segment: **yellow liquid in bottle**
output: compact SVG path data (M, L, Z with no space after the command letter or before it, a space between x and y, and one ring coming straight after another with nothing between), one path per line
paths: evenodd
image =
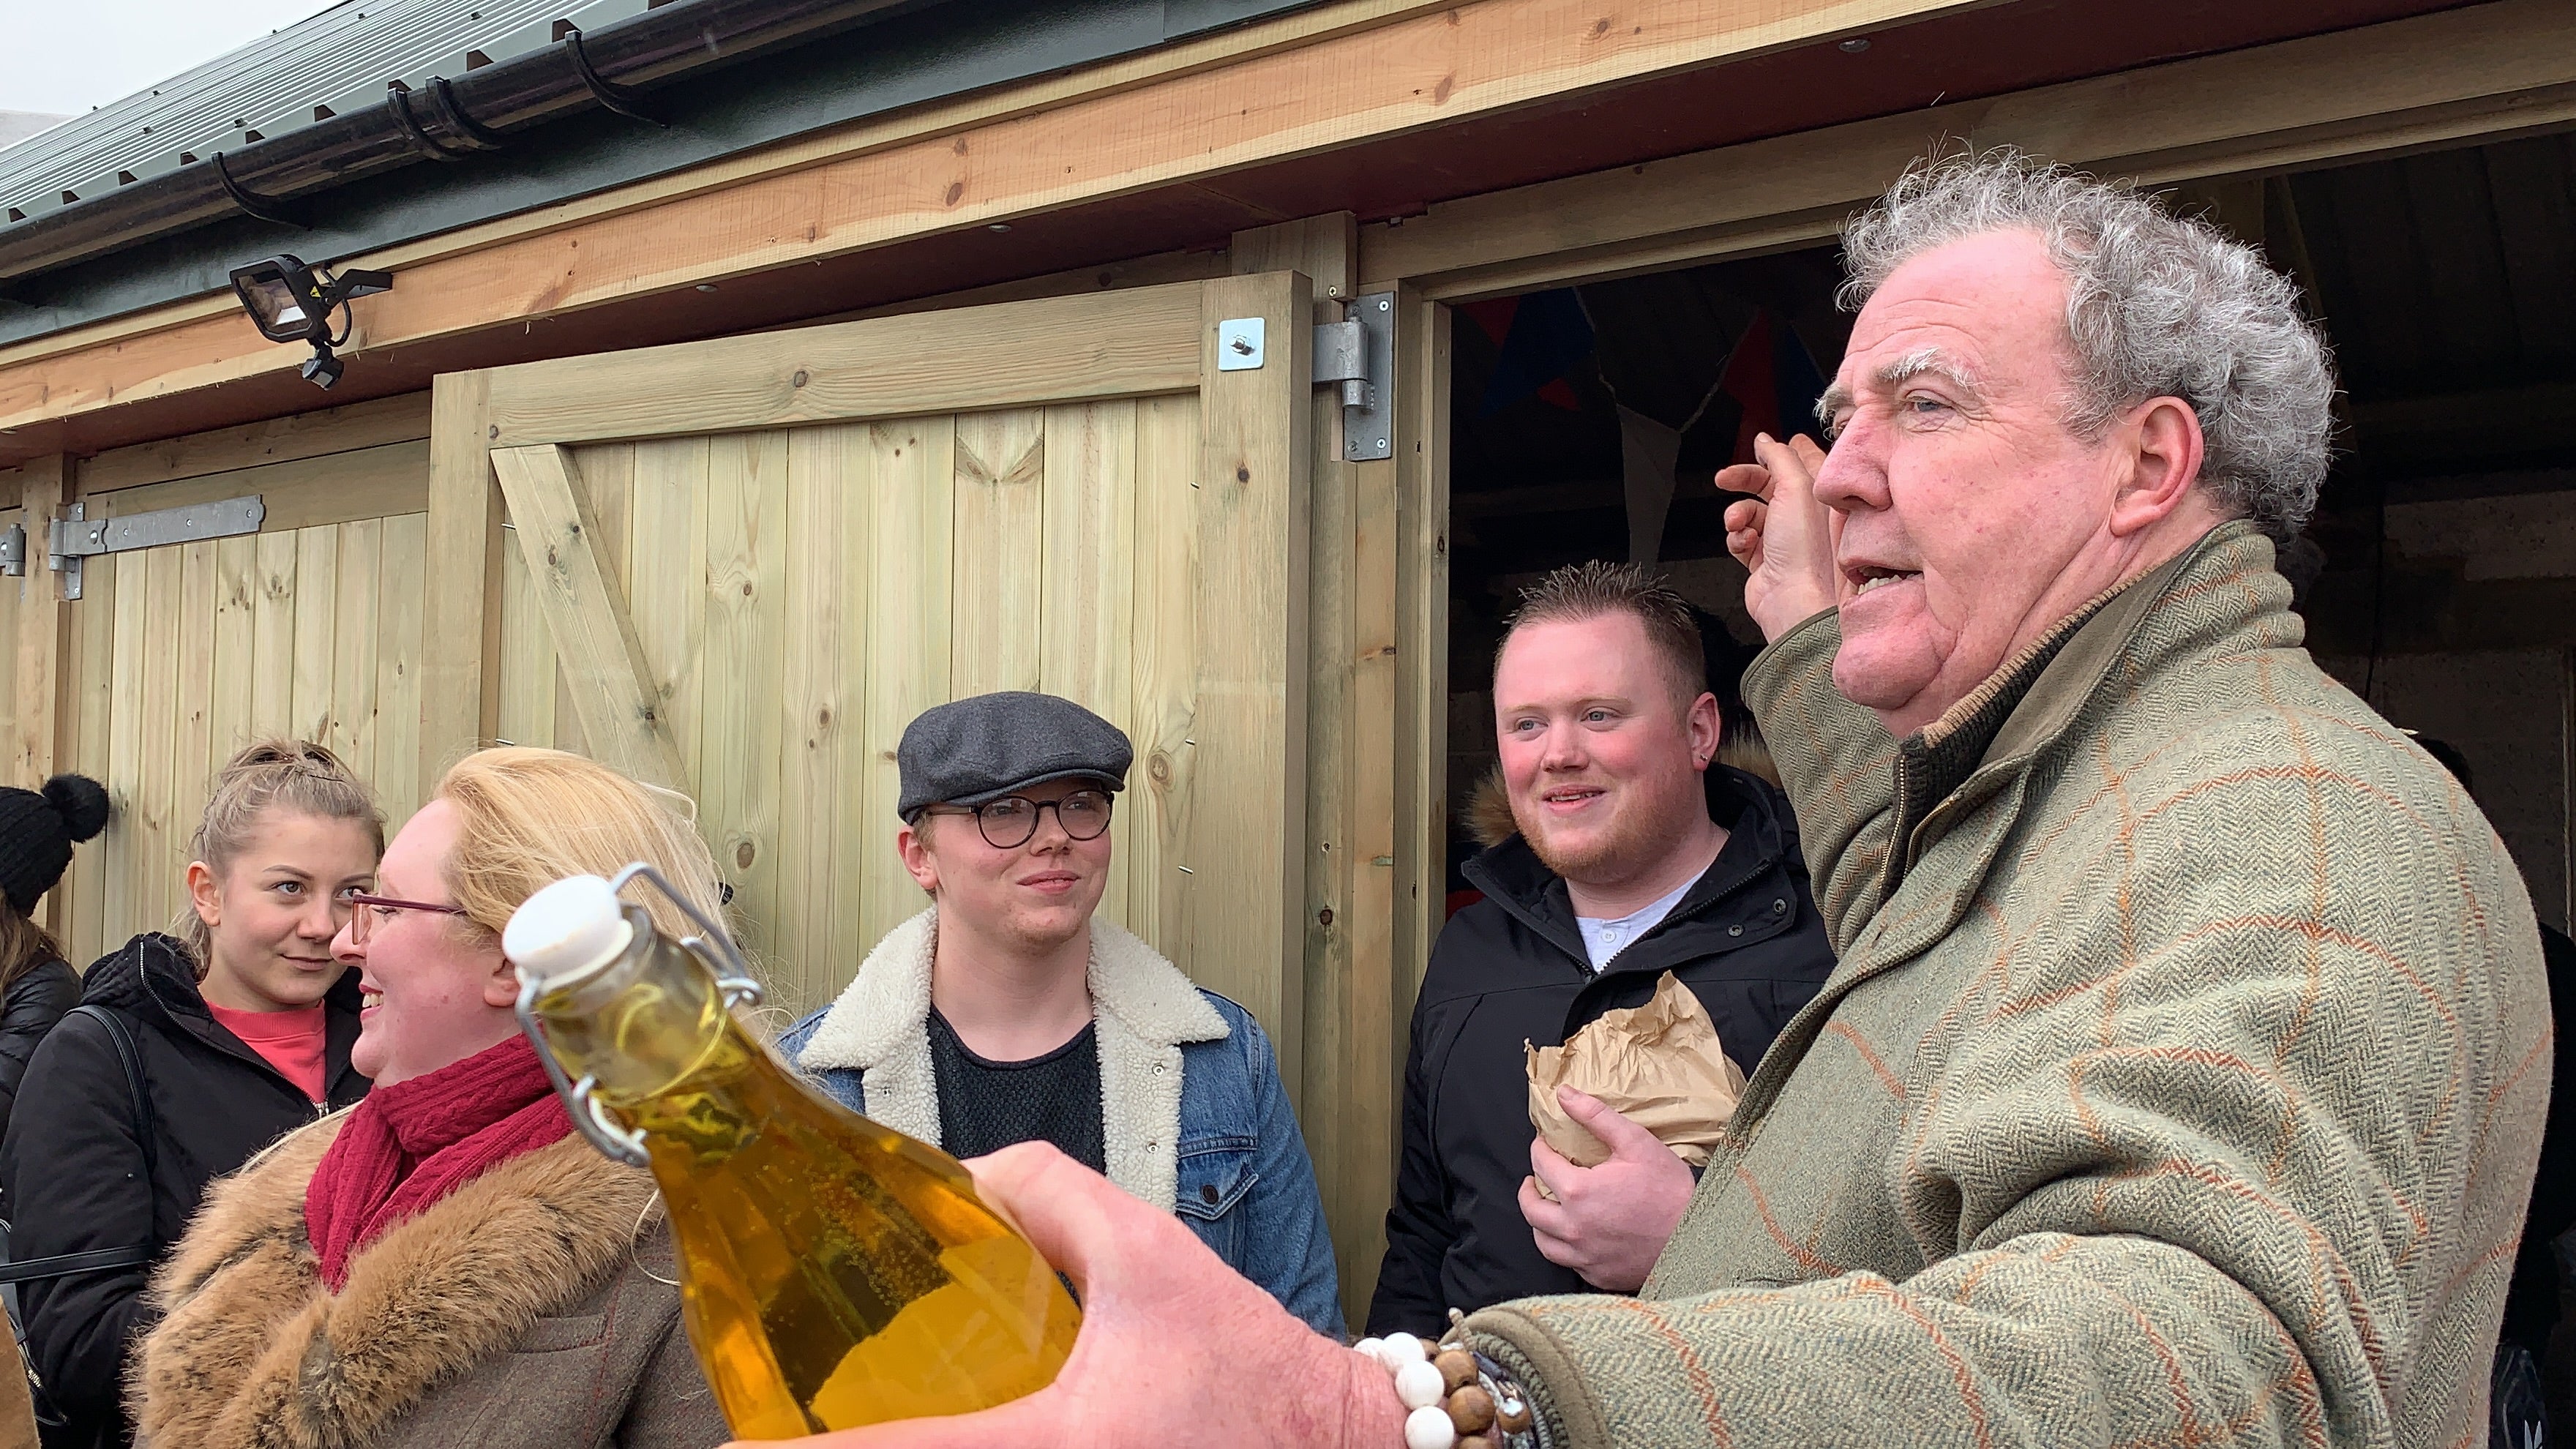
M643 1136L675 1230L686 1327L733 1432L746 1438L785 1438L902 1418L969 1412L1016 1399L1051 1382L1074 1342L1080 1314L1055 1273L1018 1232L979 1199L966 1172L943 1152L855 1115L791 1075L723 1009L703 965L655 937L598 979L541 997L535 1006L566 1069L599 1077L598 1098Z

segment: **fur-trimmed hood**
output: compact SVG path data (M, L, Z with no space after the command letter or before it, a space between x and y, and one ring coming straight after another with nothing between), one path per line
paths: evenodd
M1221 1040L1230 1034L1224 1018L1179 969L1129 932L1095 916L1092 922L1088 984L1094 1007L1104 1106L1106 1176L1133 1196L1169 1212L1177 1197L1176 1147L1182 1102L1183 1044ZM927 1029L937 928L935 905L886 934L797 1054L797 1065L808 1071L853 1069L864 1073L869 1117L934 1145L941 1141L937 1089Z
M345 1289L334 1295L323 1286L303 1215L307 1184L345 1119L343 1114L294 1133L211 1191L190 1232L156 1275L153 1293L163 1317L138 1354L129 1393L144 1441L168 1449L351 1449L384 1441L438 1389L513 1351L536 1323L594 1295L621 1270L635 1272L639 1237L649 1220L658 1255L667 1259L667 1236L647 1173L607 1161L577 1135L503 1163L377 1239L352 1257Z

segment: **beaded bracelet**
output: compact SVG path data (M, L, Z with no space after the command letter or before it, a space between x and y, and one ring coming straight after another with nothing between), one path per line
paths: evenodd
M1519 1383L1490 1358L1467 1347L1461 1323L1464 1315L1453 1310L1451 1328L1438 1344L1429 1346L1412 1334L1401 1333L1361 1340L1354 1349L1391 1371L1398 1400L1409 1411L1404 1430L1406 1449L1532 1449L1534 1417Z

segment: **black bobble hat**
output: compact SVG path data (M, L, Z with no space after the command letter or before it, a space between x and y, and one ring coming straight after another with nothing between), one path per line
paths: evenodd
M1017 790L1060 779L1084 777L1112 791L1121 789L1134 752L1127 736L1110 722L1070 700L1040 693L1013 691L980 695L933 707L911 722L898 743L899 817L912 823L924 808L937 802L976 807Z
M0 892L20 915L30 914L39 899L59 881L71 859L73 843L96 837L109 818L109 796L101 784L84 776L69 773L52 777L40 791L0 787Z

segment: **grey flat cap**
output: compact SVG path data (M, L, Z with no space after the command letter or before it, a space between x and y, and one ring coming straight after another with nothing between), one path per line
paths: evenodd
M1011 691L986 694L939 705L918 716L904 731L897 750L900 785L898 814L909 823L924 806L945 803L974 807L1024 788L1069 777L1093 780L1114 791L1121 789L1134 752L1125 732L1075 702L1042 693Z

